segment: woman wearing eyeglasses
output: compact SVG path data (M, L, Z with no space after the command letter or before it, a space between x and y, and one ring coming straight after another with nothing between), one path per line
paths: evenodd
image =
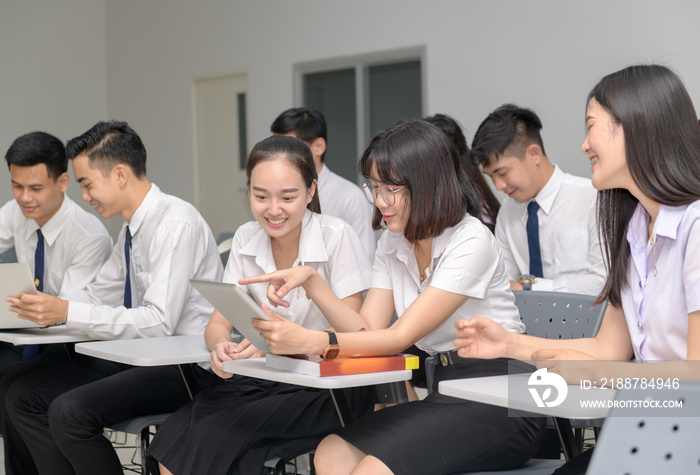
M366 356L395 354L414 344L430 354L439 354L446 365L437 367L435 389L439 380L505 374L510 360L461 359L456 354L454 343L454 321L477 315L489 318L510 332L523 332L500 252L491 233L475 216L482 207L472 184L458 180L453 164L457 152L438 128L421 120L398 123L375 136L360 160L361 173L371 182L365 187L375 205L374 225L384 222L388 231L379 239L370 288L359 313L341 306L338 299L314 270L304 266L241 280L241 284L269 281L268 300L274 305L287 307L282 298L294 288L301 285L326 316L351 321L361 318L367 331L336 334L339 356ZM506 409L441 396L436 390L424 400L390 407L363 417L323 440L316 451L315 462L318 473L433 474L517 467L533 455L545 426L542 418L509 418ZM275 322L254 321L259 332L267 339L274 353L322 354L331 343L328 334L304 329L266 309ZM394 324L390 324L395 311L399 318Z

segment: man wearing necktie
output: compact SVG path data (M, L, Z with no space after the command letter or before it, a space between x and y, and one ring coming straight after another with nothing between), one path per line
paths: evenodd
M604 283L606 275L597 231L595 206L597 193L588 179L569 175L551 163L547 157L540 133L541 121L534 111L506 103L494 111L483 121L476 133L472 145L471 157L492 180L495 187L507 194L498 215L496 225L496 238L503 252L506 271L513 290L530 290L553 291L598 295Z
M34 283L36 288L39 292L43 292L44 272L44 265L45 261L44 254L44 238L41 229L37 229L37 244L35 254L35 259L34 263L35 269L35 278ZM27 362L33 360L39 353L39 344L30 344L23 347L23 361Z
M65 322L67 328L83 332L90 338L106 340L202 334L213 310L212 305L192 289L190 279L221 281L223 268L213 234L201 215L191 204L162 191L146 177L146 150L139 136L126 122L109 121L98 123L85 133L69 141L66 148L84 199L105 219L120 215L124 222L111 256L99 271L93 282L84 289L64 298L24 295L19 299L10 298L14 311L42 325ZM121 465L110 442L101 435L103 428L128 418L149 413L173 412L190 400L179 366L137 367L75 354L74 359L19 377L6 392L5 405L13 426L27 446L40 473L63 474L121 473ZM181 365L192 394L219 382L220 378L197 365Z
M26 263L34 270L36 290L51 295L67 295L80 290L93 280L99 269L111 252L112 242L104 226L97 217L85 211L65 194L70 179L67 173L68 161L63 143L57 138L44 132L33 132L18 137L7 150L5 157L10 173L13 199L0 208L0 253L14 246L17 260ZM5 393L14 380L26 373L69 358L64 345L27 345L23 347L0 343L0 401L5 401ZM4 403L0 407L0 430L4 447L5 473L9 475L37 473L29 453L12 426L8 424L5 408Z

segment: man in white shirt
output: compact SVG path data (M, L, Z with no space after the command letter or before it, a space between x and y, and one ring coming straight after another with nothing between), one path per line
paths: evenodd
M83 195L104 219L120 214L125 222L111 256L90 285L65 300L41 294L37 296L23 294L20 299L10 299L13 310L22 316L43 325L61 322L94 338L106 339L148 337L202 333L214 307L192 289L189 279L220 281L223 269L212 232L197 210L187 202L161 192L146 176L146 151L138 135L125 122L99 122L83 135L68 141L67 153ZM178 366L154 367L135 367L74 354L71 362L18 378L7 391L6 406L11 419L29 450L40 473L121 473L121 465L109 441L102 436L102 428L130 417L176 410L190 400ZM195 365L183 365L184 374L193 392L216 383L218 377Z
M4 155L11 175L11 186L14 198L0 209L0 253L14 246L18 262L27 263L32 271L38 289L49 295L64 296L80 290L90 283L111 252L112 241L107 231L98 218L83 210L65 194L69 181L65 148L59 139L45 132L33 132L17 137ZM13 370L21 366L29 366L21 372L40 369L47 362L67 358L62 345L28 345L24 347L0 342L0 401L4 401L5 390L14 380ZM6 453L14 454L5 458L5 474L23 473L13 466L13 461L29 456L23 448L12 445L10 441L16 439L5 432L13 429L4 425L6 414L2 403L0 411L0 426ZM35 359L41 351L43 357Z
M324 162L327 145L327 128L325 119L321 112L313 108L307 107L300 107L286 110L275 119L271 126L271 132L276 135L283 135L292 136L305 142L311 148L318 176L318 184L317 191L321 206L321 213L341 218L349 224L356 232L371 261L373 260L376 248L376 241L372 226L373 209L361 190L357 185L342 177L332 172Z
M495 187L507 194L497 218L496 238L503 251L506 270L513 289L553 291L598 295L604 285L606 274L597 229L595 208L597 192L592 186L590 180L565 173L547 159L540 133L541 121L534 111L507 104L496 109L482 122L473 139L471 157L492 180Z

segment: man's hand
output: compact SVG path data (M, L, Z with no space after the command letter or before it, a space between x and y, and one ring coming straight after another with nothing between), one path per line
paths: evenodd
M37 295L22 293L17 298L9 297L5 300L11 304L10 311L17 313L19 318L29 320L34 322L41 326L46 326L65 322L67 314L68 302L57 297L39 292Z

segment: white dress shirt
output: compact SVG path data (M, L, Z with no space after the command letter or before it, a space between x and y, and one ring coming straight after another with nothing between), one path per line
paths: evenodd
M439 236L433 238L431 268L426 269L426 280L421 284L413 244L409 243L402 234L385 231L379 241L373 267L371 287L392 290L395 310L399 318L428 285L450 292L467 296L467 300L435 330L417 342L417 347L431 354L455 349L455 320L477 316L490 318L510 331L520 333L524 331L504 267L502 255L493 235L477 218L467 215L457 226L447 229Z
M318 176L318 190L322 213L341 218L351 226L357 234L363 247L372 261L376 248L376 241L372 225L373 207L369 202L362 191L357 185L334 173L325 164Z
M628 265L628 286L621 291L621 301L636 358L640 361L683 360L687 359L688 325L688 314L700 310L700 200L690 204L674 207L661 205L652 230L652 236L647 240L649 216L642 206L638 205L629 223L627 235L631 253Z
M596 222L596 204L597 192L591 184L590 180L564 173L556 165L553 175L535 198L540 207L537 213L543 276L537 279L531 290L567 292L591 295L598 295L604 284L606 275ZM497 218L496 238L503 251L508 279L516 281L520 275L529 273L529 252L526 227L528 217L527 202L519 203L508 197L504 201Z
M81 290L92 281L110 254L112 246L112 241L106 229L97 217L84 210L64 194L63 201L58 211L41 228L44 239L44 274L43 293L63 297L77 291ZM15 246L18 263L27 263L34 275L38 225L35 220L25 217L16 201L12 199L0 209L0 253Z
M336 217L314 213L307 210L303 218L298 254L295 260L295 265L306 265L314 268L335 294L341 299L367 290L371 276L371 265L354 230L344 221ZM277 271L272 253L270 237L256 221L251 221L239 227L234 236L230 255L224 274L224 282L235 283L242 278ZM331 326L316 305L306 294L303 288L299 287L291 291L285 298L290 303L290 307L270 307L279 315L308 329L323 330ZM246 292L250 292L258 303L270 304L267 298L268 283L260 283L240 287Z
M196 209L189 203L160 191L153 183L150 190L128 223L132 238L130 258L130 276L133 308L126 309L123 304L126 267L124 249L127 222L123 226L111 256L90 285L83 291L71 295L67 323L68 328L79 330L96 339L118 339L193 334L202 333L213 311L213 307L190 284L189 279L220 281L223 270L212 231Z

